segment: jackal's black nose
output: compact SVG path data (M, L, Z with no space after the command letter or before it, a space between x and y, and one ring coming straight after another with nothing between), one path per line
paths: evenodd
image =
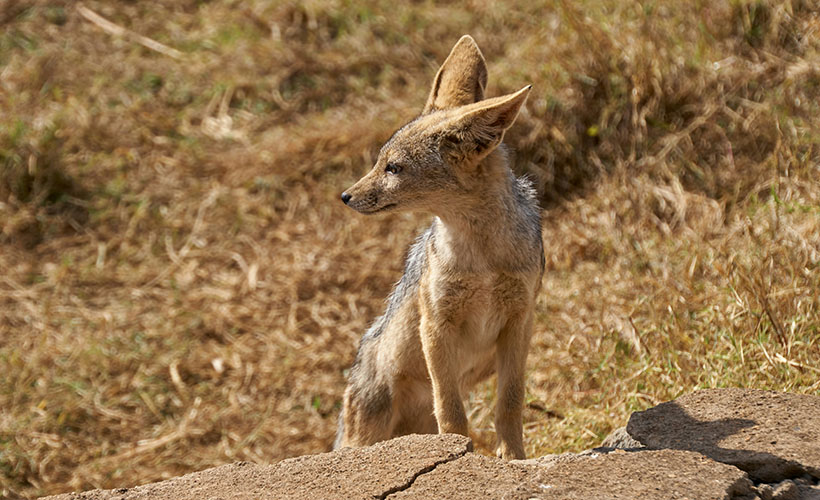
M341 195L341 200L347 205L351 198L351 195L345 192L344 191Z

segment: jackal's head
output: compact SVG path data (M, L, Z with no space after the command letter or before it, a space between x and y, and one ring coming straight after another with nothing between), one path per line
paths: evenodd
M429 97L421 115L397 131L381 150L375 165L370 172L342 194L342 200L357 211L367 214L394 209L437 212L439 208L452 203L461 196L467 196L482 179L479 164L501 144L505 132L513 123L530 90L529 86L506 96L484 99L487 77L486 63L475 41L466 34L454 47L435 77Z

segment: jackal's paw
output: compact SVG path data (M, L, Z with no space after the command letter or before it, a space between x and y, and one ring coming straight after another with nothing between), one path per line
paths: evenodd
M496 449L496 453L497 457L507 460L518 459L525 459L526 457L522 446L513 447L508 445L502 442Z

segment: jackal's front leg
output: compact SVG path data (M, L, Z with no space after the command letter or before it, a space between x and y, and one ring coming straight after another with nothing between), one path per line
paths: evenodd
M524 372L532 329L532 311L527 311L510 319L501 332L498 339L496 357L498 381L495 424L498 440L497 456L506 459L524 459L522 410L525 394Z
M454 433L468 436L468 424L461 397L458 378L458 361L457 344L458 336L453 323L436 317L432 310L433 305L422 300L420 328L420 336L425 359L432 384L435 416L437 421L439 433Z

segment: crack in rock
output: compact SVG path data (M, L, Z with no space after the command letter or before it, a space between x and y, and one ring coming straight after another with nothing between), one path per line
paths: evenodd
M384 500L396 493L409 489L420 476L432 472L440 465L457 460L465 456L470 450L465 450L453 456L437 461L414 474L406 483L392 488L377 497L380 500Z

